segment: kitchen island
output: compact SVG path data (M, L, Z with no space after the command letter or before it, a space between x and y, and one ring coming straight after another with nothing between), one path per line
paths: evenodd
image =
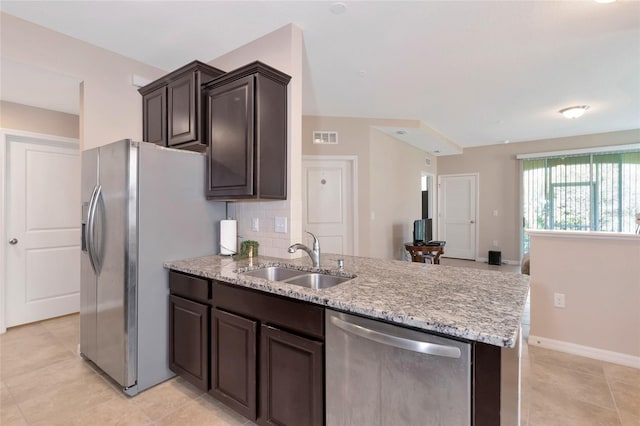
M475 269L323 254L319 270L324 273L354 278L334 287L317 290L287 283L246 276L243 272L268 266L284 266L305 271L311 270L309 258L290 260L265 257L237 260L226 257L214 256L167 262L164 266L173 271L211 280L214 285L212 300L212 313L216 307L216 284L222 291L241 289L248 295L261 293L278 296L271 299L298 301L311 307L325 308L357 315L413 329L470 342L472 346L472 388L473 412L471 424L511 424L517 419L519 384L519 338L520 320L529 290L529 277L523 275ZM338 258L344 259L344 270L338 270ZM211 367L216 362L212 342ZM226 314L227 308L222 307L221 312Z

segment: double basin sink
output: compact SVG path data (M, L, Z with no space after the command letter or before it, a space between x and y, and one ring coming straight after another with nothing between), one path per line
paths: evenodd
M355 276L339 276L312 271L305 271L279 266L267 266L243 272L239 272L239 275L265 279L271 281L283 282L313 289L324 289L332 287L355 278Z

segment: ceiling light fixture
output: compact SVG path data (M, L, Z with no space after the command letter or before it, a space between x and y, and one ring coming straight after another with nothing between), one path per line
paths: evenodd
M569 119L573 119L581 117L589 108L589 106L587 105L584 105L580 106L574 106L565 108L558 111L560 113L565 117Z
M405 135L408 133L404 130L398 130L397 129L396 134L401 135Z
M612 3L616 1L617 0L595 0L596 2L604 4L608 3Z

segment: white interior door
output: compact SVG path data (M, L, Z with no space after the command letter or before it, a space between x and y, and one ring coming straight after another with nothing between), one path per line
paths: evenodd
M6 327L13 326L79 311L80 269L80 161L78 145L25 137L7 139L8 156L7 179L7 229L6 314Z
M439 239L446 241L445 256L454 258L475 260L477 244L476 240L477 230L477 175L452 175L450 176L439 176Z
M318 237L322 252L349 255L353 255L355 242L354 233L356 226L355 212L354 161L346 159L331 159L327 157L320 157L316 158L308 156L303 159L303 218L304 224L303 231L310 231ZM311 236L305 235L307 245L312 242Z

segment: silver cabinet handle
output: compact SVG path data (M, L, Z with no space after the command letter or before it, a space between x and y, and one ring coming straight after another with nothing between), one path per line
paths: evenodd
M334 325L343 330L367 339L383 344L411 351L430 355L454 358L460 358L461 354L461 350L456 347L409 339L391 335L354 324L336 317L331 317L331 321Z
M16 245L18 243L18 239L14 238L13 237L10 241L9 239L9 244L14 245Z

